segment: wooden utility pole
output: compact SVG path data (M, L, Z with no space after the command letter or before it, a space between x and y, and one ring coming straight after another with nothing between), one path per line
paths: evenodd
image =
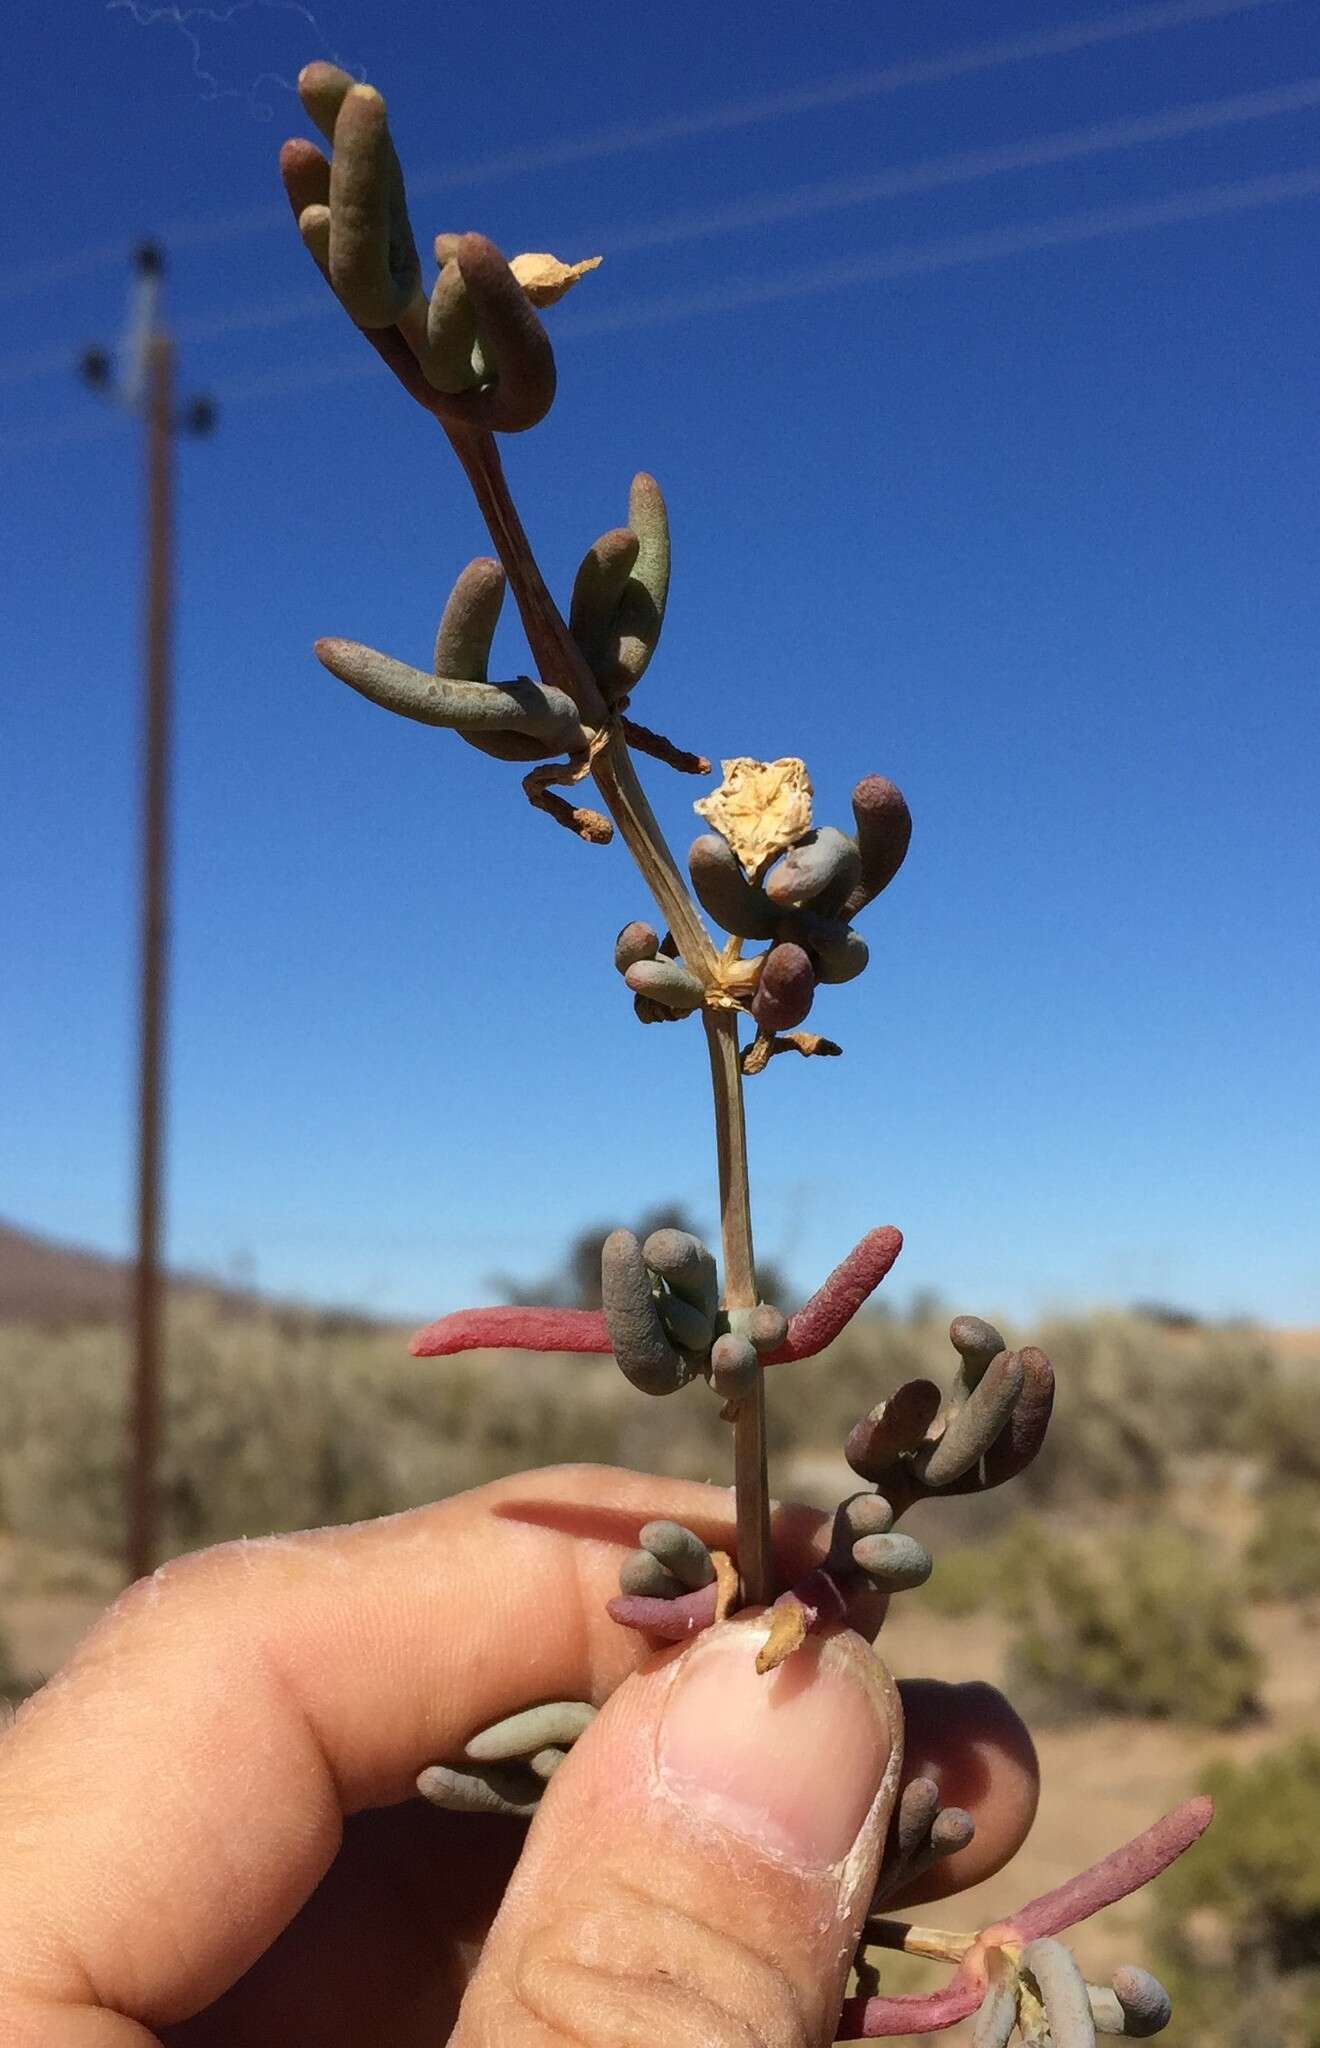
M129 358L115 380L110 357L102 350L87 350L82 372L91 384L105 390L138 413L145 431L144 671L142 672L140 838L138 1146L135 1262L133 1291L134 1356L126 1443L125 1567L131 1580L150 1573L158 1558L162 1303L160 1244L169 941L169 860L171 733L172 732L173 458L176 426L205 433L215 417L208 400L193 400L182 422L176 418L173 398L173 346L160 320L160 288L164 265L158 248L144 244L135 255L136 285L129 332Z

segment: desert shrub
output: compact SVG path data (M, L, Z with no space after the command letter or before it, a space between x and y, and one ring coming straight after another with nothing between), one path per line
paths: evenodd
M636 1403L608 1359L485 1355L421 1362L407 1356L406 1331L261 1309L237 1316L202 1295L175 1300L167 1322L163 1480L168 1548L176 1550L231 1536L353 1518L433 1499L525 1467L584 1457L723 1482L727 1474L727 1429L712 1402ZM1044 1453L1022 1482L1043 1507L1152 1495L1165 1483L1170 1453L1211 1437L1275 1457L1282 1392L1293 1385L1244 1332L1173 1333L1132 1317L1106 1316L1056 1326L1043 1334L1060 1372L1055 1422ZM0 1523L43 1545L117 1558L122 1536L121 1476L128 1349L122 1330L106 1325L52 1331L10 1327L0 1332ZM778 1370L769 1374L769 1437L776 1457L838 1445L854 1421L906 1379L929 1376L947 1384L954 1360L943 1323L861 1317L825 1355L794 1368L793 1399L780 1399ZM939 1541L993 1528L1012 1508L993 1496L940 1507ZM963 1565L946 1559L939 1574L953 1589ZM1304 1406L1289 1395L1294 1428L1301 1431Z
M1158 1411L1169 1404L1168 1335L1157 1327L1132 1317L1100 1316L1052 1322L1038 1340L1053 1362L1059 1387L1055 1417L1044 1450L1022 1482L1025 1491L1040 1503L1089 1497L1112 1499L1154 1496L1168 1484L1170 1444Z
M1244 1438L1244 1447L1264 1472L1286 1484L1320 1486L1320 1359L1297 1359L1262 1379Z
M1002 1538L956 1544L945 1550L936 1550L935 1571L923 1590L923 1607L948 1619L960 1619L1002 1605L1005 1571L1017 1548L1016 1529L1010 1526Z
M1158 1971L1171 1988L1184 2038L1227 2047L1248 2041L1260 2048L1315 2048L1320 2041L1320 1740L1311 1736L1243 1765L1221 1764L1209 1770L1202 1788L1215 1797L1216 1822L1192 1853L1164 1874L1153 1894Z
M1297 1484L1284 1486L1266 1497L1246 1552L1247 1579L1251 1590L1258 1598L1303 1601L1320 1600L1320 1491L1313 1485Z
M433 1500L521 1469L569 1460L633 1463L670 1473L722 1474L728 1435L712 1404L687 1404L683 1419L661 1404L635 1404L610 1359L487 1355L424 1363L409 1358L405 1330L330 1330L317 1318L223 1316L199 1299L172 1308L167 1324L161 1466L162 1546L166 1554L233 1537L366 1517ZM17 1535L36 1544L117 1559L123 1542L123 1467L128 1348L123 1332L104 1327L58 1332L11 1329L0 1335L0 1520Z
M1175 1720L1224 1729L1252 1714L1260 1672L1258 1657L1245 1632L1241 1597L1207 1562L1204 1546L1177 1528L1146 1528L1126 1532L1091 1555L1056 1535L1044 1542L1024 1528L1015 1539L1012 1570L1005 1572L1006 1602L1015 1629L1010 1656L1011 1690L1041 1718L1058 1722L1103 1713Z

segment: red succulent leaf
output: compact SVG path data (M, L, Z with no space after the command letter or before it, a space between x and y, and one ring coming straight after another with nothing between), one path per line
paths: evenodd
M476 1349L501 1349L608 1354L611 1349L603 1315L600 1311L545 1307L502 1307L462 1310L436 1320L413 1336L409 1349L417 1357L449 1356ZM789 1321L785 1344L762 1361L768 1365L813 1356L834 1340L889 1271L902 1248L902 1234L890 1225L870 1231Z
M986 1981L984 1958L978 1956L962 1964L946 1986L933 1993L850 1999L843 2006L836 2040L843 2041L879 2037L916 2036L950 2027L977 2010L984 1996Z
M843 2041L920 2033L947 2028L977 2009L987 1984L988 1957L996 1948L1020 1948L1033 1941L1063 1932L1155 1879L1201 1836L1213 1817L1213 1802L1204 1795L1183 1802L1143 1832L1083 1872L984 1929L948 1984L941 1991L926 1995L848 2000L844 2005L836 2038Z
M1003 1926L1011 1931L1005 1937L1022 1944L1056 1934L1088 1918L1156 1878L1199 1838L1213 1819L1212 1799L1203 1795L1186 1800L1154 1823L1151 1827L1075 1877L1018 1909Z
M629 1594L618 1594L606 1603L607 1613L619 1624L660 1640L675 1641L683 1640L710 1627L715 1619L717 1603L717 1587L714 1584L672 1599Z
M785 1345L765 1358L765 1364L793 1361L818 1354L837 1337L892 1268L903 1246L902 1235L894 1226L884 1226L870 1231L834 1270L807 1302L790 1318Z
M448 1356L476 1349L506 1349L561 1352L610 1353L611 1347L602 1311L546 1307L497 1307L461 1310L438 1319L415 1334L408 1349L417 1357Z

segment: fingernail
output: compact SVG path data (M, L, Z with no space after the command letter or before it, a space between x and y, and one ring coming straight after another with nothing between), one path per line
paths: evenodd
M754 1660L766 1634L763 1626L743 1624L720 1631L692 1648L682 1660L658 1730L658 1765L661 1781L673 1796L708 1821L803 1869L830 1868L847 1858L876 1799L893 1746L885 1698L871 1654L855 1636L812 1638L775 1672L758 1676Z

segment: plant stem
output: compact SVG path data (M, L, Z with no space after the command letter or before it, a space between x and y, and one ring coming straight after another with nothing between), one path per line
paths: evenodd
M879 1947L957 1964L961 1964L976 1944L978 1937L972 1934L955 1933L921 1927L883 1919L868 1918L863 1930L864 1946Z
M542 681L564 690L576 703L586 723L602 722L608 713L595 680L546 587L509 491L493 436L445 429L470 483L511 586ZM685 965L708 989L718 984L720 962L636 774L624 734L617 727L593 761L593 780L658 905ZM737 1011L707 1006L702 1013L711 1058L727 1307L751 1307L757 1304ZM759 1374L754 1392L739 1407L734 1425L735 1492L739 1562L745 1603L763 1605L774 1599L766 1449L764 1383Z
M445 429L471 485L515 597L523 625L543 682L564 690L578 706L587 722L603 720L607 712L594 678L547 589L512 498L493 437ZM688 969L707 986L715 982L719 959L703 926L638 779L624 737L617 729L596 760L592 778L652 893Z
M751 1221L744 1106L736 1010L704 1008L703 1013L713 1086L727 1308L754 1307L757 1300ZM738 1405L734 1423L735 1496L739 1564L745 1604L768 1605L775 1596L769 1509L764 1378L759 1372L752 1392Z

